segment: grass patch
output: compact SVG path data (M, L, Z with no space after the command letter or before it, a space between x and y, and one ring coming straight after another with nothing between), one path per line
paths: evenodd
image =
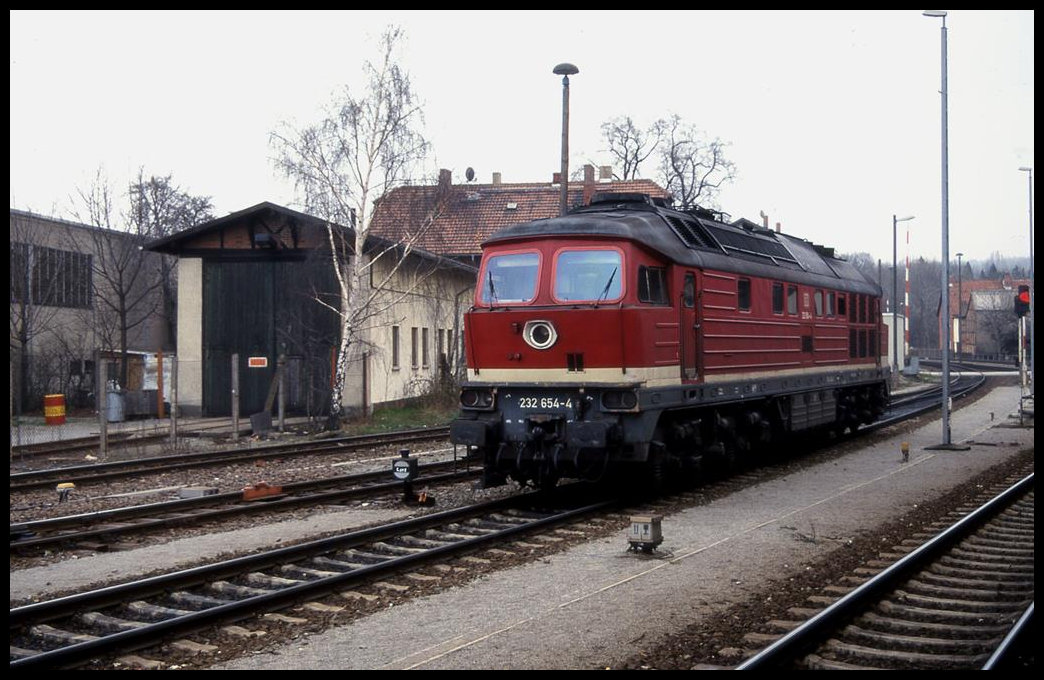
M371 417L353 419L344 424L343 434L366 434L446 425L457 416L459 409L455 401L428 399L413 403L388 406L377 406Z

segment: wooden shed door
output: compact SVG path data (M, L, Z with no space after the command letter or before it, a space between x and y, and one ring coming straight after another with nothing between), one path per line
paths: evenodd
M244 418L263 410L276 364L273 300L274 281L277 269L271 262L205 262L203 282L203 355L204 359L203 412L206 417L231 415L232 355L238 352L239 412ZM264 368L248 368L248 357L267 357L268 366Z

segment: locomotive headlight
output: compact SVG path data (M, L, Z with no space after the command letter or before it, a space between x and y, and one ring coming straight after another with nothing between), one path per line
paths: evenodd
M634 410L637 406L638 401L636 392L629 390L612 390L603 392L601 396L601 404L603 409L609 411L627 411Z
M557 331L554 326L550 321L540 320L526 322L523 331L523 338L528 345L538 350L544 350L549 348L554 345L557 340Z
M494 400L493 390L490 388L463 388L460 395L460 401L461 405L464 409L477 410L491 410L493 406Z

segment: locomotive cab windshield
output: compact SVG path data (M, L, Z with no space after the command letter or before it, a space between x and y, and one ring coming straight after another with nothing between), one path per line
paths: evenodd
M479 306L493 306L542 302L546 304L572 304L585 302L595 304L619 301L625 293L624 254L618 247L571 246L560 248L550 256L550 275L547 281L542 280L546 254L538 252L507 252L489 255L479 278L482 282L477 295ZM546 287L548 295L542 295Z

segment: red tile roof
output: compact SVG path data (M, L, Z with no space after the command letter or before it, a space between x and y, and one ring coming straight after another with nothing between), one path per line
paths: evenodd
M414 245L436 254L447 256L479 255L481 243L498 229L518 223L557 216L560 211L561 190L559 184L543 183L451 184L448 171L442 171L442 183L435 185L400 187L388 193L377 205L370 226L370 234L397 241L411 234L421 233ZM668 197L666 190L649 180L611 181L594 181L589 171L584 182L569 182L567 201L570 207L589 203L592 195L599 192L640 192L656 197ZM428 219L430 226L424 227L425 217L431 214L433 206L438 206L434 219Z

